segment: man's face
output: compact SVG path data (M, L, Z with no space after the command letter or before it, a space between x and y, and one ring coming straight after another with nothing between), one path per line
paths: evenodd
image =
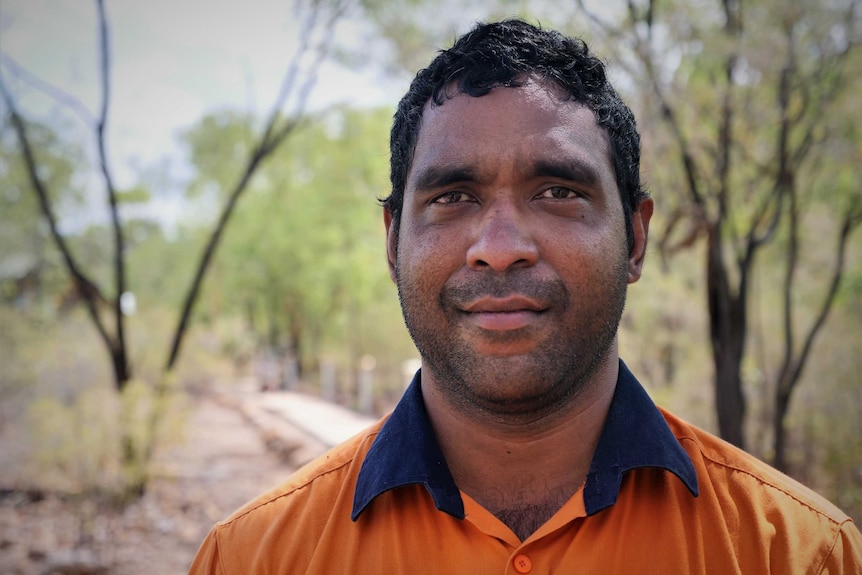
M648 199L635 215L635 248L628 254L623 211L612 167L607 136L589 109L561 98L548 84L530 81L520 88L496 88L483 97L455 96L440 106L426 105L405 190L399 230L395 230L390 213L385 212L390 270L397 284L406 324L423 359L423 385L436 385L454 406L500 414L540 414L549 412L577 394L600 366L616 362L616 331L624 305L627 283L638 280L652 205Z

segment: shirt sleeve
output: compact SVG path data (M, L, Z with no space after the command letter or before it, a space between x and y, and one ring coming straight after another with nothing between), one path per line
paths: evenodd
M823 575L862 575L862 534L850 519L843 523L837 535L835 544L823 567L820 572Z
M220 558L217 535L217 529L213 527L201 545L189 569L189 575L225 575Z

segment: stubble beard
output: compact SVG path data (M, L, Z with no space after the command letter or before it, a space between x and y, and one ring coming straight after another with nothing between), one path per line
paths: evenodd
M398 293L406 326L423 360L423 369L430 373L448 403L456 409L473 414L478 412L495 419L523 423L545 418L568 405L589 385L600 366L605 362L614 343L625 303L627 286L627 259L615 263L611 284L597 287L596 292L583 295L583 301L573 301L565 284L560 280L538 280L508 273L502 277L485 276L470 285L454 285L446 284L436 300L425 297L416 280L404 277L400 266L396 266ZM503 296L507 293L518 293L548 303L551 309L545 312L560 315L575 313L574 317L561 317L558 326L527 354L509 357L482 355L459 335L457 302L481 295ZM445 329L427 320L435 317L445 317ZM517 332L499 337L522 337Z

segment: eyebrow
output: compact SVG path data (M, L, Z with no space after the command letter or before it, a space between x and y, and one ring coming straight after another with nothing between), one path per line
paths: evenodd
M448 186L456 183L468 181L475 181L477 177L476 169L466 166L456 166L432 166L422 169L414 179L414 188L417 190L430 190Z
M575 158L572 158L568 161L555 161L539 160L533 163L532 172L535 177L548 176L558 178L591 186L595 186L600 180L598 173L594 167Z
M532 163L530 170L533 177L551 177L578 183L589 186L596 186L600 180L597 170L592 165L583 162L576 158L571 158L567 160L538 160ZM472 182L480 180L480 176L475 168L465 165L441 165L424 167L413 179L413 189L420 191L434 190L463 182Z

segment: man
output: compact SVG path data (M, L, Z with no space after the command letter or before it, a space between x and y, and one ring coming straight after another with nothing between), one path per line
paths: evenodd
M639 138L632 115L607 81L603 66L581 42L515 20L476 27L419 73L399 105L391 135L391 195L383 201L390 272L397 285L405 321L422 357L422 368L391 416L300 470L282 486L247 505L212 529L191 569L194 574L318 573L538 573L862 573L862 537L848 518L821 497L737 449L655 407L618 355L617 330L628 286L641 275L653 203L639 183Z

